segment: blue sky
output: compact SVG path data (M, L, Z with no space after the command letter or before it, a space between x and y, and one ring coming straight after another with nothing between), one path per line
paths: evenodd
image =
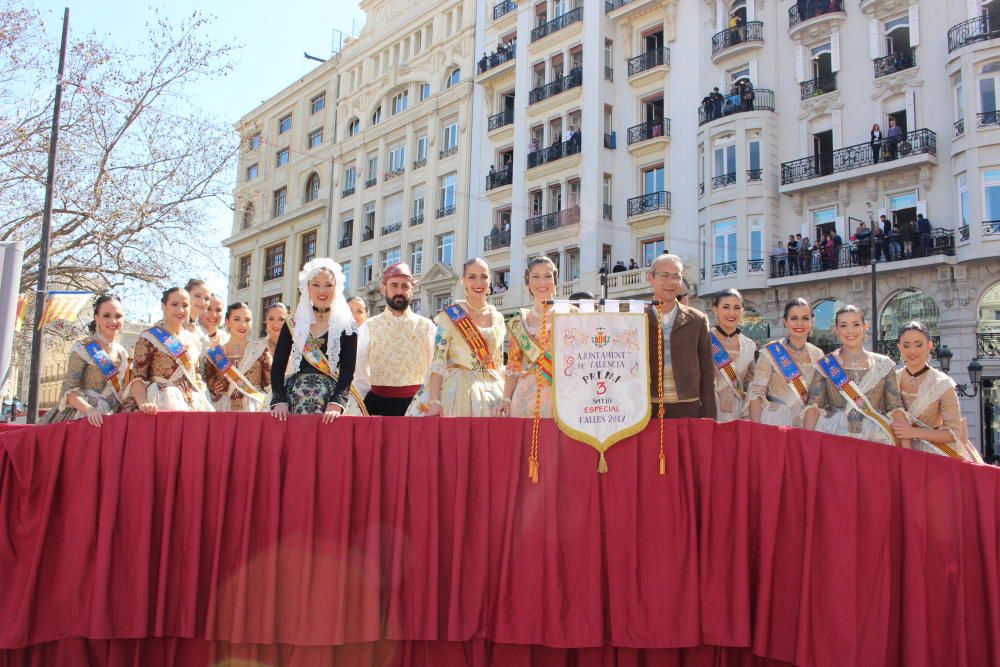
M235 43L241 46L233 70L227 78L191 89L193 101L197 107L231 125L243 115L318 64L303 58L303 51L326 59L330 54L333 32L336 28L350 35L353 26L360 30L365 18L356 0L328 0L324 2L297 0L212 0L208 2L173 0L166 2L137 3L121 0L88 0L81 2L36 0L26 3L42 12L55 48L57 48L63 8L70 7L70 33L78 36L91 32L107 36L108 41L125 46L137 44L156 10L176 23L196 11L213 17L211 37L221 43ZM228 235L231 223L231 211L220 203L212 213L212 238L215 243ZM212 273L208 267L192 267L191 274L205 273L215 290L226 291L226 276ZM152 299L132 311L129 316L145 317L151 314L157 300ZM217 265L228 266L228 252L219 244Z

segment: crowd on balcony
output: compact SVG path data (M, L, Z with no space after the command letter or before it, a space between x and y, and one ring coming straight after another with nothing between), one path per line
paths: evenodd
M738 111L754 111L755 92L752 84L749 80L744 78L736 82L732 87L728 95L721 94L718 87L714 87L712 91L702 99L702 108L708 120L713 120Z
M496 49L488 55L485 51L478 63L478 68L480 73L505 62L513 58L516 50L516 40L512 39L505 41L501 39L498 41Z
M566 154L572 154L579 152L582 137L581 132L578 127L572 126L566 129L561 135L557 132L553 134L552 147L558 146L565 143ZM540 149L536 140L533 136L529 141L528 152L533 153Z
M897 158L899 153L899 145L906 138L901 128L897 125L894 117L889 116L889 127L884 137L880 127L877 123L872 126L870 142L873 162L877 164L881 158L887 160L893 160Z

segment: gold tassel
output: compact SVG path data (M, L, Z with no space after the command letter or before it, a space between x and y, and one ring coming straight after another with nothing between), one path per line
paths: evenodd
M608 472L608 466L606 460L605 455L603 451L600 452L599 464L597 469L598 473L603 474Z
M659 475L666 475L666 464L665 455L662 451L659 455Z
M539 467L537 459L531 458L529 461L529 476L532 482L537 484L539 481Z

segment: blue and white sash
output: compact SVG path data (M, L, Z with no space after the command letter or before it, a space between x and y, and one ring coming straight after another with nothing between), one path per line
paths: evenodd
M242 394L248 398L257 402L262 405L266 405L267 398L265 394L256 388L253 384L232 362L227 356L221 344L207 349L205 354L208 359L225 378Z
M808 395L808 389L805 384L801 371L784 346L780 341L774 341L764 346L771 356L775 366L782 374L785 380L793 389L795 394L803 405L807 403Z
M182 373L185 377L193 386L198 387L198 383L193 376L193 363L188 353L186 346L176 337L164 328L158 325L149 328L149 332L178 365Z
M95 365L112 387L116 395L120 400L122 391L122 382L119 376L119 370L113 361L96 340L90 339L82 345L90 359Z
M746 399L746 395L740 384L738 376L734 367L734 360L715 335L716 334L710 332L710 338L712 347L713 361L716 367L729 384L741 401Z
M832 352L819 360L818 365L821 371L836 388L847 403L848 409L854 408L877 425L889 436L890 442L897 446L900 444L892 428L891 421L874 408L869 399L846 373Z

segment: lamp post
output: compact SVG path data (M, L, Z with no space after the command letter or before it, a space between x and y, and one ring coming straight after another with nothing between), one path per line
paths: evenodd
M983 367L977 358L973 358L967 366L967 370L969 377L969 384L957 384L955 388L959 396L966 398L974 398L978 396L981 385ZM987 450L985 434L983 411L983 402L980 398L977 404L979 439L983 449L984 460L988 463L994 463L995 453L992 446ZM938 357L941 369L944 373L949 374L953 353L946 345L942 345L938 352Z

